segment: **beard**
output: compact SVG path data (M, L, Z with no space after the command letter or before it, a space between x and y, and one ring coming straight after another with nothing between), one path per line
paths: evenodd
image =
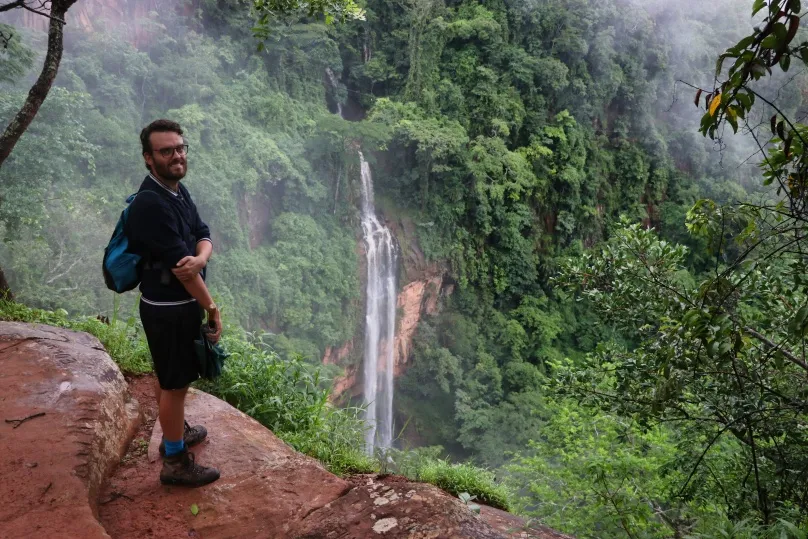
M166 165L157 162L153 163L155 173L162 179L166 181L179 181L186 175L187 169L187 164L185 159L175 159L170 164Z

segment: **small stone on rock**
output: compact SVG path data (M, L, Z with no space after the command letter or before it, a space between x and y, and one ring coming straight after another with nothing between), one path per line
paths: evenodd
M374 532L381 534L386 532L392 529L398 525L397 518L386 518L377 521L373 527Z

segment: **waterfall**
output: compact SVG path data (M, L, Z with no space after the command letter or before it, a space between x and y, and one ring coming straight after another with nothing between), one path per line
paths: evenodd
M326 73L328 77L331 86L334 92L334 100L336 104L337 108L337 114L342 118L343 116L342 105L338 98L339 97L337 93L338 85L335 75L333 71L330 67L326 67Z
M364 403L366 407L366 420L368 429L365 434L366 451L372 455L374 447L391 447L393 437L393 371L396 304L396 253L392 235L389 229L381 224L376 217L372 178L369 165L360 150L361 178L361 219L367 255L366 320L364 347Z

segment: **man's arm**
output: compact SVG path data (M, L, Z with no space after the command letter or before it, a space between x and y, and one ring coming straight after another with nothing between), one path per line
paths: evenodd
M215 325L214 332L208 335L210 341L216 343L221 335L222 327L220 313L212 298L208 289L200 274L194 275L194 277L181 282L190 295L199 302L199 303L206 311L209 318Z
M198 238L196 246L196 257L188 256L180 260L172 271L181 282L192 278L204 269L212 253L213 246L209 226L201 219L195 205L191 202L193 208L194 220L193 232L195 237Z
M196 256L187 256L178 261L177 266L171 270L180 281L187 281L198 275L207 264L212 254L213 246L211 241L207 238L197 242L196 247Z
M197 242L196 247L196 256L203 258L206 264L209 260L212 254L213 248L212 241L206 238L201 240Z

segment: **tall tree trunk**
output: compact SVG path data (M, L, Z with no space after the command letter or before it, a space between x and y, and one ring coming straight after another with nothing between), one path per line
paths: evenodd
M0 299L5 299L13 301L14 297L6 278L1 267L0 270Z
M11 121L0 139L0 167L10 154L19 139L31 123L48 94L59 68L63 50L63 34L64 18L67 11L77 0L53 0L51 4L50 19L48 38L48 46L42 72L30 90L27 99L18 113Z

